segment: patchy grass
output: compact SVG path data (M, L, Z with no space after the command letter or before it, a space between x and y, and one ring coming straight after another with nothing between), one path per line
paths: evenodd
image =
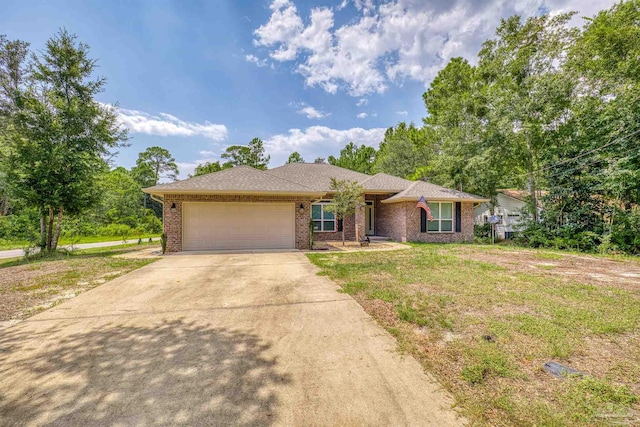
M97 243L102 242L108 242L115 241L113 242L123 241L122 236L82 236L75 239L71 239L67 237L61 237L59 244L60 246L64 246L72 244ZM14 240L0 239L0 250L22 249L29 246L29 242L22 240ZM134 235L128 237L127 240L130 241L134 240L136 241L140 238L148 241L149 238L158 238L159 234L149 234L147 233L140 236Z
M27 259L21 258L3 261L0 265L0 326L14 323L112 279L153 262L157 258L136 259L117 257L120 255L152 246L150 243L145 245L124 245L106 248L98 248L68 252L60 251L50 254L35 255Z
M640 367L640 288L634 275L638 268L635 260L568 256L558 252L524 251L520 248L455 245L416 244L411 250L375 253L307 254L321 269L321 273L334 279L396 338L401 351L412 354L452 392L474 425L499 425L522 426L557 425L587 426L640 424ZM558 379L543 371L542 365L551 359L583 371L587 376ZM541 260L551 260L559 267L551 269L537 268Z

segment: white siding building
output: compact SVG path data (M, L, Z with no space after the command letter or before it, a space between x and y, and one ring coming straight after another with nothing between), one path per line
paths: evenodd
M527 207L526 198L529 192L522 190L498 190L496 198L497 203L495 207L494 214L501 219L495 226L496 236L501 239L508 239L512 237L513 233L519 230L520 223L524 216L523 212L526 212ZM492 214L491 209L491 204L487 202L477 206L474 210L474 223L477 225L487 224L489 218ZM538 214L543 210L538 202Z

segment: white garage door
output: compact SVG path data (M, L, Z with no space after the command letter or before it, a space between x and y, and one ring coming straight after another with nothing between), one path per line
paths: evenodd
M284 249L295 248L295 208L293 203L183 203L183 250L253 249Z

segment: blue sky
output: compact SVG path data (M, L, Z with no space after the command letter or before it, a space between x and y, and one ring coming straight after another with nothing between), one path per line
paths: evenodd
M422 94L432 79L451 57L462 56L474 63L480 43L491 36L500 19L516 13L526 17L546 11L553 13L574 10L587 17L614 3L609 0L432 0L393 0L382 2L368 0L306 1L287 0L147 1L54 1L4 0L0 9L0 34L30 42L36 51L62 26L91 46L91 55L99 61L98 73L108 79L105 92L98 97L101 102L118 105L122 125L130 129L130 147L120 150L116 164L132 167L139 152L152 145L164 146L176 157L183 178L199 163L216 160L228 145L247 143L253 137L264 139L273 167L283 164L291 151L299 151L307 161L334 154L349 141L377 146L386 128L404 120L419 124L425 115ZM576 17L572 24L582 25L582 18Z

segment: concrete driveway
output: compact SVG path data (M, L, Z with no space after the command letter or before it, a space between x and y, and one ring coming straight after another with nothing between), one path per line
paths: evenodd
M412 357L400 357L395 351L395 341L329 279L315 275L316 270L300 252L201 254L173 255L116 279L12 327L0 331L0 425L98 425L121 426L190 425L302 425L316 426L417 425L450 426L463 424L451 408L452 399L429 377Z

